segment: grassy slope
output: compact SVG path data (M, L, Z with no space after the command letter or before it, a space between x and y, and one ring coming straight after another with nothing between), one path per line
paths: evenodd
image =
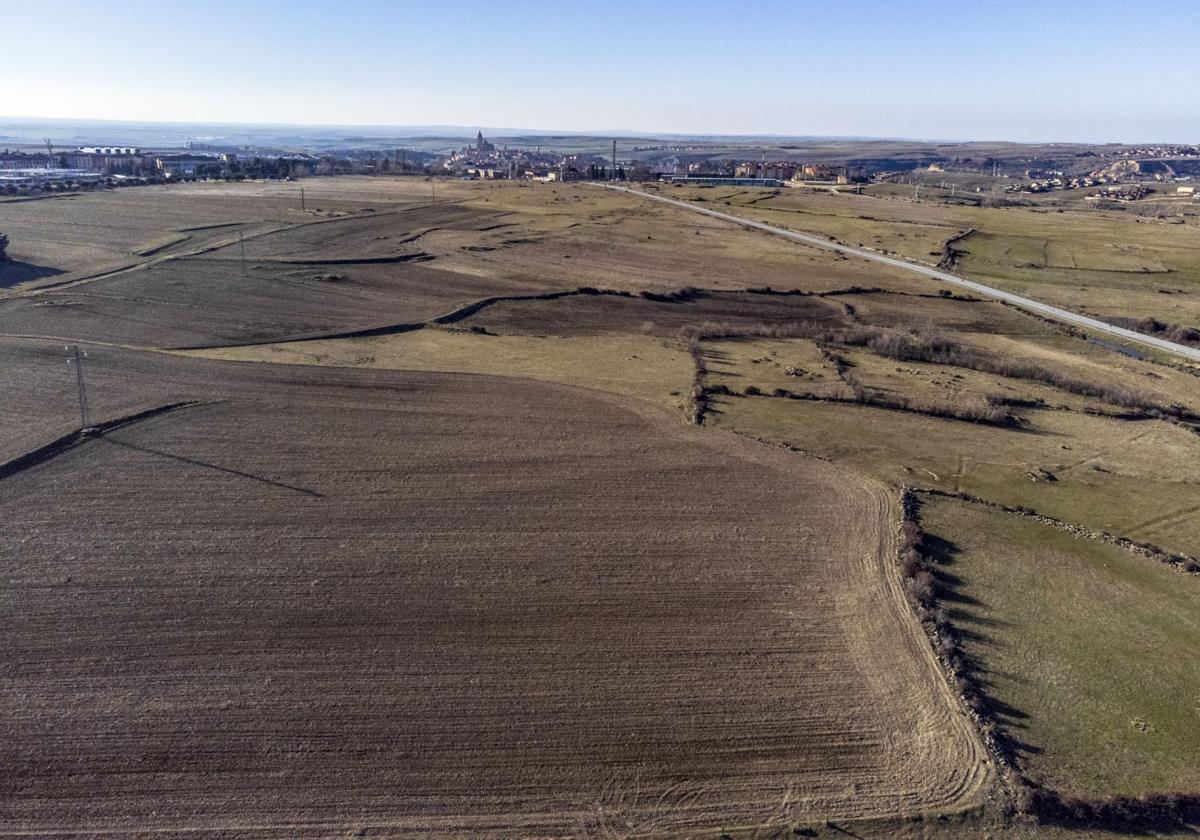
M1185 470L1200 454L1200 438L1177 427L1153 421L1134 423L1055 412L1030 412L1041 432L1020 432L854 405L837 405L767 398L719 397L714 401L717 412L711 422L767 440L785 442L809 452L855 467L888 482L922 485L972 493L1009 505L1026 505L1050 516L1160 544L1165 549L1200 554L1200 490ZM1046 467L1058 477L1057 482L1034 481L1028 473Z
M681 409L691 385L691 359L681 344L640 336L535 337L482 335L456 330L428 329L376 338L330 340L193 351L197 355L227 360L476 373L520 377L601 389L650 400Z
M1033 521L955 501L930 498L922 507L924 529L957 547L947 571L957 582L947 596L955 624L966 631L965 650L986 667L990 695L1014 709L1009 722L1017 738L1037 747L1021 757L1031 773L1057 789L1092 795L1112 793L1138 794L1158 790L1200 791L1200 614L1200 581L1115 547L1083 540Z

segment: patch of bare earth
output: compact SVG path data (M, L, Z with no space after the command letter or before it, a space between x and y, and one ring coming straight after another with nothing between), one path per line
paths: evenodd
M115 430L1 481L0 700L0 837L32 832L323 835L344 831L509 837L680 829L765 822L789 792L788 816L853 817L951 807L971 803L990 777L987 762L898 593L893 565L895 510L881 487L828 464L717 431L687 427L671 412L619 397L501 378L231 364L155 357L156 389L216 401Z

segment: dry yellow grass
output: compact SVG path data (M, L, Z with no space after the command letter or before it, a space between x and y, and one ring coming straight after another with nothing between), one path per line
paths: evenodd
M1179 323L1200 324L1200 240L1195 219L1158 219L1096 209L999 208L966 206L842 191L785 189L772 196L764 191L729 188L659 187L675 198L690 199L783 227L830 236L844 242L935 264L946 240L971 230L977 231L957 245L964 252L957 268L966 276L1058 306L1098 316L1157 317Z
M1029 506L1047 515L1161 545L1168 549L1200 556L1200 491L1190 467L1200 456L1200 437L1185 429L1160 421L1130 422L1063 412L1029 412L1035 431L1008 430L869 407L766 398L718 397L713 423L767 440L782 442L896 484L906 483L972 493L1004 504ZM1045 468L1057 481L1036 480L1032 475Z
M391 336L260 345L187 352L191 355L237 361L473 373L526 378L611 391L682 409L691 386L692 364L685 347L678 342L629 335L531 338L524 336L481 335L467 331L431 328Z

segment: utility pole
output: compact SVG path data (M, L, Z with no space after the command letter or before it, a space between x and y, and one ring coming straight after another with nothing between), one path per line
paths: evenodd
M241 264L241 276L244 280L246 277L246 264L245 257L244 238L242 232L239 230L239 240Z
M299 187L300 195L302 213L306 211L306 207L305 192L303 187Z
M68 360L68 364L74 364L76 372L80 418L80 430L86 432L91 428L89 416L83 365L83 358L87 355L82 353L77 345L71 345L66 348L71 354Z
M611 166L611 173L610 180L616 180L617 166L617 143L615 138L612 141Z

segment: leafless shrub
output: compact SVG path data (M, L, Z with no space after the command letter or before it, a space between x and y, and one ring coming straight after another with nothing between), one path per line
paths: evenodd
M1183 325L1165 322L1155 318L1148 318L1136 319L1124 317L1105 318L1108 323L1130 330L1163 338L1176 343L1194 347L1200 347L1200 329Z
M812 340L843 380L851 365L830 347L860 347L885 358L950 366L1021 380L1036 382L1064 391L1166 419L1200 421L1200 416L1179 405L1164 405L1145 394L1126 387L1086 380L1031 360L1013 359L990 355L960 344L941 334L921 327L900 328L857 324L836 325L810 320L801 320L783 324L764 324L752 325L709 322L680 328L677 335L684 340L753 338L791 338ZM1017 406L1015 401L999 401L1008 398L992 398L992 409L978 406L965 409L951 403L926 407L927 413L996 425L1011 425L1014 418L999 409L1004 405ZM903 398L862 390L850 382L857 399L882 407L912 410Z
M702 290L689 286L673 292L665 292L659 293L648 291L644 291L640 292L640 296L645 299L654 302L676 303L692 301L706 296L707 293Z
M691 405L689 419L694 425L703 425L706 412L708 408L708 392L704 381L707 373L707 365L699 338L693 337L688 344L688 350L693 362L693 384L691 392Z
M1136 830L1141 831L1168 830L1196 822L1200 817L1200 794L1176 792L1154 793L1137 797L1118 795L1095 798L1066 796L1027 782L1022 801L1028 812L1036 815L1041 822L1069 827L1086 827L1114 831Z

